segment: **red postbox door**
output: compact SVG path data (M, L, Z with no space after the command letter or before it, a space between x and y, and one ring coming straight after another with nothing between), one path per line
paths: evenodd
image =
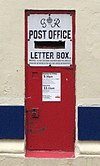
M74 53L74 49L75 19L75 13L70 11L71 12L65 11L26 11L26 82L26 142L26 146L27 150L32 150L30 151L39 150L47 150L72 152L74 151L75 131L75 72Z

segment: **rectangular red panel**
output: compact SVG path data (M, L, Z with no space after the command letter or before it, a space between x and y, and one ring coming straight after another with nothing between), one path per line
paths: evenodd
M75 11L56 11L50 10L52 11L26 11L25 20L26 20L25 31L26 35L25 46L26 62L25 66L26 70L26 77L25 81L26 89L25 93L26 97L26 149L32 151L40 151L38 150L45 151L43 150L52 151L61 151L72 152L74 151L75 133ZM68 31L70 26L72 26L71 33L70 32L71 37L67 37L64 40L64 35L61 40L55 37L56 39L48 37L45 39L39 39L41 31L45 31L45 35L52 32L56 33L66 33L68 36ZM39 15L40 20L45 18L44 14L46 14L46 18L49 19L47 27L43 27L40 29L36 28L33 24L29 24L31 18L34 22L35 15ZM66 30L61 27L61 19L57 21L58 17L62 18L63 13L65 18L69 18L69 15L72 17L72 23L70 23L70 18L67 24L71 24L71 25L64 26L69 28ZM66 58L60 57L63 59L57 61L58 65L56 66L53 62L53 60L56 61L57 54L64 55L62 52L66 53ZM46 56L46 60L42 54L38 57L36 52L41 52L45 52ZM33 33L37 33L37 29L39 32L39 37L35 39L35 36L33 36ZM51 24L49 20L54 21L55 18L57 24ZM48 47L45 41L48 41ZM38 18L36 23L38 26ZM48 48L40 48L45 46ZM46 65L50 63L52 65ZM60 40L60 43L56 43L59 41ZM47 61L48 57L50 59ZM47 62L47 64L44 63Z

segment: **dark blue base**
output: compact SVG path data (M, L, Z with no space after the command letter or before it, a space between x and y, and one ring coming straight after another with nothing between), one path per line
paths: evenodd
M81 140L100 140L100 107L78 107L78 139Z
M0 138L3 139L24 139L24 106L0 106ZM100 107L78 107L78 139L81 140L100 140Z
M0 138L3 139L23 139L24 137L24 106L0 106Z

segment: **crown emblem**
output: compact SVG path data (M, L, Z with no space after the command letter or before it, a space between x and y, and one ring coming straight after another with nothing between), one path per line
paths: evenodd
M51 24L53 20L50 16L49 14L49 17L47 19L48 24Z

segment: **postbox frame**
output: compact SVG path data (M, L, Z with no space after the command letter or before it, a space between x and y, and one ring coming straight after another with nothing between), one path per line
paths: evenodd
M76 70L75 59L75 11L73 10L25 10L25 97L26 95L27 88L26 84L27 80L26 82L27 78L27 72L28 68L27 67L33 68L33 67L28 65L28 41L27 43L28 34L26 33L28 29L28 23L27 19L30 14L71 14L72 16L72 65L70 67L68 66L62 68L66 68L68 70L74 70L74 71ZM74 157L74 152L72 153L66 153L63 155L62 155L58 153L55 154L55 156L63 158L64 157ZM74 118L73 116L72 120L74 119L73 127L74 133L73 137L74 143L75 145L75 127L76 129L75 124L75 109L74 111ZM44 155L44 157L47 156L49 157L53 155L49 154L51 155L48 154L48 155L44 153L43 157ZM75 95L74 96L74 107L76 104L76 99ZM40 157L41 155L41 153L37 153L36 151L37 156L36 154L36 157ZM34 155L32 154L34 153L28 153L25 155L30 156ZM57 67L58 71L59 69L60 68L62 67ZM74 94L75 94L75 88L75 87L74 88ZM25 100L25 106L26 104L26 98ZM45 68L44 66L40 68ZM75 74L74 76L74 80L75 80ZM74 87L75 86L75 82L74 81ZM39 68L38 66L35 68ZM46 68L48 68L47 66ZM26 131L25 132L26 134Z

